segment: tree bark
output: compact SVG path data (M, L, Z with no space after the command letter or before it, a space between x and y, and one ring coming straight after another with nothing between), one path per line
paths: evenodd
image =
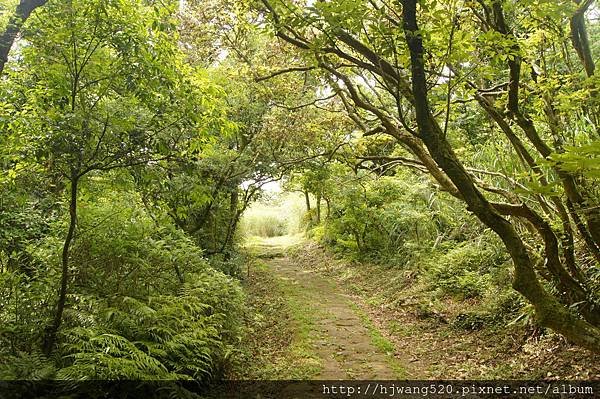
M0 38L0 74L2 74L5 65L8 60L8 55L24 23L35 9L45 4L49 0L21 0L9 22Z
M511 256L515 269L513 287L528 299L535 309L537 318L541 325L551 328L578 344L595 352L600 352L600 331L596 328L574 315L543 288L536 275L527 248L510 222L499 215L476 187L456 155L433 116L429 106L427 82L425 72L423 43L417 22L417 0L403 0L403 17L405 36L410 53L411 63L412 88L415 100L415 107L418 130L431 155L452 181L462 194L469 210L500 237Z
M311 209L310 198L308 190L304 190L304 194L305 198L306 208L307 212L310 212Z
M508 64L510 72L508 111L517 124L521 128L528 139L540 154L546 159L553 153L553 149L542 139L532 119L520 109L518 99L520 72L520 56L513 59L509 59ZM579 189L575 177L570 173L563 170L558 167L553 168L561 178L566 195L576 208L585 216L589 232L596 245L600 247L600 212L586 192ZM589 76L593 76L594 66L589 47L589 42L585 29L584 12L591 5L592 1L588 0L574 0L580 7L570 23L575 31L572 35L573 43L585 66ZM504 16L504 12L501 0L493 0L492 5L494 21L490 24L496 31L514 41L513 49L515 53L519 53L519 46L516 39L507 24Z
M571 33L571 40L576 51L585 69L587 76L590 77L594 75L595 71L595 64L592 56L587 29L585 23L585 12L593 2L584 0L582 6L582 0L575 0L576 3L581 6L580 8L571 19L570 23Z
M70 248L73 240L77 222L77 209L78 185L80 177L77 173L73 173L71 179L71 193L69 207L69 211L70 219L68 231L63 244L62 255L62 263L61 278L59 294L54 317L52 324L47 328L42 350L47 356L52 352L58 331L62 322L62 316L64 311L68 286L69 272L69 264Z
M317 193L316 198L316 223L319 224L320 224L321 220L321 194L319 193Z
M238 209L239 198L239 194L236 186L230 194L230 201L229 218L228 225L225 237L222 245L220 251L221 253L225 253L225 257L227 261L231 253L224 251L232 244L234 235L243 210Z
M389 89L392 96L402 95L416 110L417 133L403 124L406 130L416 142L425 144L423 150L433 161L428 171L439 181L448 180L441 186L450 188L449 192L466 203L468 209L501 238L514 263L513 288L519 292L534 306L537 317L541 325L553 329L577 344L596 352L600 352L600 330L588 322L580 319L579 315L558 300L568 295L560 294L555 296L542 287L525 243L510 220L502 216L484 196L453 150L438 122L433 115L429 105L423 43L417 22L417 0L402 0L404 32L410 55L411 67L410 76L406 76L398 66L393 66L357 39L338 28L333 29L332 36L343 42L364 59L345 53L335 44L327 45L321 49L324 54L334 54L349 63L378 75L395 90ZM512 131L507 118L513 119L543 158L547 158L553 151L540 136L531 118L520 110L519 97L521 61L511 59L509 63L510 73L508 103L509 113L501 118L506 123L512 144L517 145L525 163L535 165L535 160L526 158L529 154L518 138ZM545 255L551 264L546 265L554 280L565 286L571 287L575 296L583 297L577 281L566 270L559 256L557 234L544 220L538 220L537 213L533 212L537 230L545 244ZM382 109L368 101L354 86L352 80L326 61L321 55L316 54L320 66L344 82L344 90L348 92L357 107L364 109L377 117L388 134L397 135L397 124ZM568 197L585 218L586 226L590 231L590 240L600 237L600 217L595 219L590 204L586 206L587 193L578 191L576 183L569 174L556 168L562 180ZM502 0L492 0L492 2L478 2L485 7L489 26L506 35L511 34L502 13ZM297 47L311 51L313 43L292 31L293 37L279 30L277 35ZM279 18L267 0L262 0L279 26ZM557 209L563 223L570 222L561 209ZM572 250L570 237L566 237L565 244L568 252ZM353 230L357 246L361 246L359 233ZM540 205L551 211L544 200ZM514 40L514 49L518 51L518 42ZM399 140L406 146L412 149L405 140ZM507 204L512 207L519 207L523 204ZM570 232L570 227L565 225L565 231ZM583 315L586 309L580 309ZM432 172L438 170L437 176Z

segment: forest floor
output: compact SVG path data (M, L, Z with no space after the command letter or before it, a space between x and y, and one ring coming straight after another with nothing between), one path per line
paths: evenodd
M268 239L253 239L246 247L251 256L244 284L249 308L245 321L249 332L234 378L271 380L292 379L594 379L600 378L600 358L565 342L560 336L550 333L541 334L519 326L486 327L470 331L458 329L450 321L470 305L447 300L442 311L431 308L423 309L422 300L415 299L420 294L412 288L415 279L411 273L375 265L358 265L335 257L314 243L299 237L286 236Z
M393 345L378 332L365 313L354 304L353 297L337 287L333 279L325 278L314 270L299 262L297 257L287 253L287 249L298 243L297 238L280 237L254 242L250 247L255 260L249 268L246 285L254 317L249 321L257 333L252 336L251 352L246 359L255 364L246 377L270 379L299 379L304 378L330 380L345 379L372 379L385 380L408 378L403 362L395 357Z

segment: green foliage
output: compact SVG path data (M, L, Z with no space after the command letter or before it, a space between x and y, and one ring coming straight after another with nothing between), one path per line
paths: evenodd
M57 273L40 272L32 277L16 272L1 272L0 277L0 358L15 356L27 361L27 353L33 353L37 351L41 342L43 331L38 327L46 324L48 319L54 292L53 288L57 283ZM9 361L2 363L3 367L12 368Z
M312 229L311 233L314 238L356 259L375 261L382 264L418 271L427 288L440 296L450 296L460 300L477 299L482 300L499 287L503 287L508 276L507 267L508 256L497 238L477 225L469 225L469 217L465 212L456 208L453 200L437 196L428 186L408 173L403 173L396 177L391 176L375 179L363 178L361 184L339 184L333 194L332 214L323 224Z
M236 233L242 214L261 193L261 187L277 173L275 158L292 154L281 144L275 152L273 144L289 141L286 136L276 137L286 115L274 107L270 95L284 99L294 90L287 83L266 90L239 68L241 63L229 61L201 69L188 64L180 42L177 2L111 1L78 1L50 2L41 7L22 30L23 43L0 82L0 265L0 373L7 378L134 379L214 378L223 374L239 340L242 297L238 282L229 276L239 276L243 259L235 254ZM55 346L44 346L56 314L60 325ZM60 288L66 289L66 307L57 306ZM299 134L296 148L304 151L308 138ZM69 225L69 204L78 214ZM300 117L296 132L311 122ZM37 357L40 347L55 356ZM64 240L71 226L74 239ZM282 234L287 223L277 227Z
M397 3L341 1L319 2L306 6L285 0L272 0L265 11L250 4L217 0L178 3L135 0L48 1L24 24L0 85L0 378L135 379L214 378L223 372L240 334L241 293L237 280L244 260L235 253L236 238L254 235L273 237L308 229L311 236L353 259L384 264L415 276L438 299L482 303L482 308L454 320L456 328L475 329L486 323L503 322L523 311L522 301L506 292L511 277L505 248L443 190L465 200L472 193L456 193L424 139L411 92L411 60L399 19L404 11ZM600 175L598 75L577 61L586 49L570 48L576 2L530 1L514 2L419 2L419 35L424 41L429 122L440 128L467 180L490 202L509 202L514 209L524 204L538 219L515 214L506 218L533 259L550 259L553 242L560 262L583 285L584 296L598 292L597 246L600 235L597 179ZM307 195L290 202L280 201L273 212L253 205L267 183L283 178L285 188ZM52 357L39 354L46 327L55 324L59 334ZM599 27L582 16L589 29L591 59L597 59ZM553 281L545 286L558 302L578 307ZM0 29L4 28L18 1L5 0L0 8ZM292 43L309 52L272 40L273 29L294 33ZM539 281L553 271L539 261Z
M300 194L291 193L287 193L270 200L268 198L260 202L253 204L245 213L241 221L240 228L240 235L244 237L258 236L263 237L271 237L282 236L288 234L295 234L301 231L303 225L306 221L306 209Z
M600 141L596 140L588 144L575 147L569 147L565 153L559 154L554 154L552 157L552 161L561 169L572 172L581 173L595 179L600 178Z
M448 223L449 215L443 213L432 192L425 185L409 174L405 174L400 178L387 177L370 180L364 185L341 183L339 192L335 192L333 197L331 217L326 220L323 241L347 252L353 253L359 257L384 260L402 264L417 260L420 251L432 246L439 234L444 234L450 227Z
M65 332L67 344L65 352L72 363L60 372L58 376L84 378L168 379L185 378L206 379L221 372L231 352L230 345L236 342L240 327L237 316L242 303L241 294L236 282L210 267L197 246L182 232L168 225L156 226L133 196L121 192L104 200L99 199L83 208L81 225L84 230L88 225L86 221L104 220L104 223L92 225L76 243L75 260L81 265L76 279L78 287L98 298L99 311L88 305L83 296L76 305L79 320L88 312L92 324L78 327L79 323ZM72 319L67 315L67 324Z
M244 270L249 261L248 256L246 253L235 250L234 251L221 254L212 255L208 260L209 264L215 269L229 276L236 278L241 278Z
M456 296L463 299L474 298L482 298L491 287L492 279L492 274L506 262L508 256L501 250L499 244L493 241L493 237L488 236L489 241L483 241L475 242L469 241L461 243L453 247L446 248L441 254L435 255L429 260L425 274L431 288L439 290L443 294Z
M135 380L176 378L176 375L168 373L166 369L159 361L139 350L136 346L126 339L118 335L104 333L100 335L92 329L81 329L68 331L67 342L73 341L65 346L67 356L73 360L73 364L58 371L57 378L62 379L72 379L79 380L88 378L97 379L128 379Z
M8 83L7 94L18 107L9 111L8 142L12 149L28 156L18 160L19 166L37 163L70 179L94 170L103 170L131 164L163 154L173 145L173 134L181 134L182 126L200 126L203 117L210 115L211 103L201 94L197 82L186 68L179 63L180 55L166 35L170 30L166 24L159 24L162 12L155 13L152 8L133 0L115 3L100 1L74 1L67 4L51 2L41 11L44 17L28 29L25 35L30 44L24 48L22 56ZM17 90L25 85L28 90Z
M46 325L50 314L41 310L49 308L53 302L53 289L57 284L57 241L54 237L65 228L60 222L50 226L52 234L40 240L30 255L38 266L37 276L31 277L13 272L0 274L2 330L0 336L3 360L0 371L6 378L113 379L189 379L206 380L224 373L241 333L240 315L243 299L239 285L235 280L212 268L200 250L186 234L166 222L158 226L143 207L137 194L113 188L111 193L83 191L80 218L80 231L75 241L72 262L75 271L68 306L65 312L65 329L61 333L61 346L57 355L51 360L38 356L36 351L43 331L34 326Z
M287 231L286 221L280 217L276 212L268 213L270 212L253 212L245 217L244 220L243 227L245 234L263 237L273 237L285 235Z
M30 252L37 240L48 234L50 226L59 215L60 200L56 196L54 183L50 177L43 175L39 176L32 173L23 173L19 177L5 184L0 184L0 269L5 269L11 271L17 271L32 276L36 273L37 266Z
M482 329L487 325L489 325L489 319L486 314L482 314L477 312L473 312L469 313L462 313L458 315L453 322L452 325L456 328L470 331Z
M598 176L598 134L600 123L597 83L598 25L590 2L514 1L472 1L464 2L420 1L386 3L370 2L341 2L305 5L289 0L262 1L270 30L305 57L305 65L319 65L319 75L344 105L338 108L338 98L319 104L319 108L344 112L355 124L356 132L347 132L349 150L335 160L349 164L353 173L334 173L332 177L318 177L316 181L333 183L334 211L321 236L323 241L360 260L371 258L407 262L406 253L417 254L426 262L430 256L435 263L430 278L440 291L463 297L483 297L490 285L486 276L500 282L490 271L473 270L472 265L489 263L463 250L455 251L455 245L443 246L444 241L465 241L470 246L474 235L481 232L467 216L458 219L469 224L458 228L429 221L420 201L391 194L380 205L372 181L393 177L396 168L403 167L431 176L439 187L464 203L482 223L500 236L520 272L503 278L504 287L512 277L514 287L530 300L551 326L592 351L598 352L598 313L580 308L577 315L572 315L578 303L595 302L596 293L591 293L599 251L600 238ZM308 181L313 181L320 168L312 166L305 174ZM451 252L447 257L429 253L429 241L436 250ZM556 318L543 312L565 315ZM424 228L424 234L409 231ZM539 294L541 285L548 295ZM453 266L445 270L443 262Z
M203 260L202 252L185 233L166 223L157 225L144 209L137 194L124 192L114 192L103 198L95 197L93 202L81 202L80 231L73 249L73 262L78 265L75 277L77 284L86 287L101 296L125 293L137 296L150 292L155 292L156 288L149 287L148 282L155 276L161 276L160 288L172 291L178 286L179 282L187 273L208 267Z
M41 353L35 350L31 352L23 352L19 351L14 354L8 355L2 355L0 363L0 378L3 380L44 380L54 378L56 371L56 367L54 363Z
M94 316L97 321L97 328L75 327L65 331L67 345L63 348L68 365L58 371L58 378L75 379L132 379L136 380L177 379L206 379L220 374L232 352L231 344L237 339L239 324L236 315L242 302L239 290L234 289L230 280L218 272L207 272L189 277L192 282L184 284L176 295L163 295L140 300L129 297L118 298L110 307L104 308ZM219 299L213 296L219 292ZM223 301L221 295L228 299Z

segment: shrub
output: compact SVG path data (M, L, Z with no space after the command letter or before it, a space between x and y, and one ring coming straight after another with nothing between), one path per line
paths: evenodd
M72 263L75 267L74 274L74 282L85 292L92 292L101 297L113 295L143 296L155 292L174 291L187 274L206 269L209 265L203 259L202 251L186 234L167 223L156 224L141 206L136 196L120 193L105 199L83 204L80 219L80 233L75 241L72 253Z
M341 185L332 202L332 216L325 224L325 231L322 236L324 244L332 245L342 252L358 255L364 259L388 262L392 260L401 265L416 259L423 250L431 247L439 233L439 225L433 205L432 195L428 187L409 174L402 179L387 177L371 180L364 185L352 184Z
M102 308L95 316L97 323L93 328L73 327L65 332L67 344L63 349L65 357L69 363L57 372L58 378L77 379L85 378L96 379L133 379L137 380L176 379L190 379L205 380L221 374L232 352L232 344L237 342L240 327L238 317L242 301L240 289L228 278L215 270L205 274L193 276L190 283L184 284L177 295L167 295L153 296L143 300L127 297L119 298L113 306Z
M452 323L453 327L464 330L472 331L481 329L488 324L489 320L489 315L483 313L473 312L468 313L462 313L458 314Z
M457 245L443 253L433 257L427 262L428 266L425 272L425 277L430 288L438 290L443 294L455 296L461 299L480 298L489 290L492 284L492 279L489 273L504 263L506 255L498 251L494 241L482 241L478 242L467 241Z
M304 199L297 193L288 193L277 197L264 199L260 202L255 203L247 209L242 218L240 224L240 236L245 237L255 236L266 237L273 237L299 233L307 226L308 220L314 217L306 214L305 210Z
M242 228L246 236L276 237L287 234L287 223L285 219L275 211L254 211L243 218Z
M0 380L43 380L55 377L56 369L54 363L37 350L33 350L29 352L18 351L13 354L5 356L0 356Z
M520 315L526 305L522 296L508 287L504 287L504 288L489 295L485 302L483 309L486 312L490 315L490 321L496 324L508 324Z
M46 325L50 319L50 312L55 299L55 292L53 288L58 282L55 274L49 273L38 276L30 277L20 273L0 272L0 359L9 356L16 358L27 358L23 353L35 352L40 346L43 330L39 327Z
M242 311L243 298L239 282L212 267L203 256L202 252L187 235L164 220L159 224L148 215L135 194L116 192L90 202L82 199L78 231L73 247L69 288L57 350L51 360L36 355L45 328L49 323L55 305L63 222L50 226L51 234L40 241L30 254L38 266L38 275L31 277L15 273L0 273L0 358L10 360L0 362L0 378L49 378L104 379L176 379L189 378L205 380L222 373L241 334L240 315ZM21 364L18 375L11 363Z

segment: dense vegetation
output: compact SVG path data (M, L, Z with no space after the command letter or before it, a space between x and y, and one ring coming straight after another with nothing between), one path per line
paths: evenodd
M194 379L206 381L228 374L249 332L244 324L246 305L242 286L244 258L237 245L244 235L276 236L304 229L310 237L349 259L415 275L430 296L482 301L482 312L459 321L468 330L486 323L501 326L518 321L548 328L591 352L600 352L600 197L599 184L600 124L599 79L595 67L599 29L593 1L355 1L303 2L279 0L257 2L117 0L1 0L0 30L0 379ZM293 202L281 199L277 209L250 208L274 181L301 198L302 215L292 220Z
M441 190L461 201L480 222L498 236L513 262L512 286L533 305L539 323L558 332L582 346L596 352L600 341L598 297L599 223L595 166L597 162L597 81L593 53L584 18L592 2L576 2L568 4L493 1L463 2L420 2L408 0L399 4L350 2L320 3L305 8L286 1L265 2L275 36L301 50L311 69L316 67L346 112L362 131L363 145L352 150L356 170L365 167L381 174L390 174L393 166L403 165L430 175ZM369 227L366 223L351 228L356 247L368 245ZM363 216L352 207L342 214L352 219ZM366 208L377 208L377 201L370 202L366 194ZM318 199L326 189L317 185Z

